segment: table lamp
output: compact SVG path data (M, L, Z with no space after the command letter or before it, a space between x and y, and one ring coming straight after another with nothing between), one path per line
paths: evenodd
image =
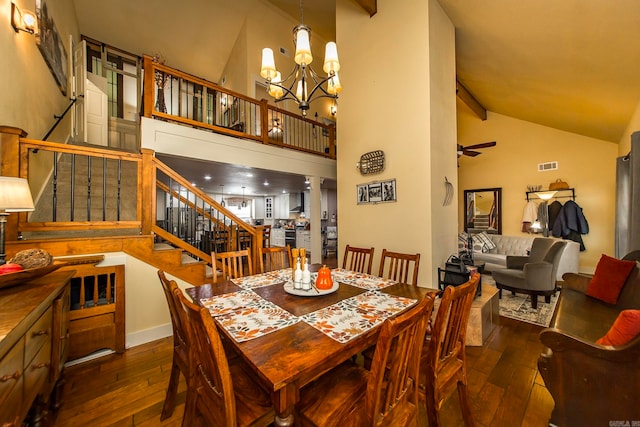
M5 264L5 227L9 213L14 212L34 211L34 205L27 179L14 177L0 176L0 265Z

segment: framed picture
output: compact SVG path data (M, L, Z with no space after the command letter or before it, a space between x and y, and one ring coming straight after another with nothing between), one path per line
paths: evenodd
M52 18L49 14L46 0L36 0L36 13L39 31L36 37L36 44L55 79L63 95L67 95L67 54L62 40L59 34Z
M393 202L397 201L396 194L396 179L384 181L378 181L365 184L357 184L357 204L374 204L388 202Z
M358 196L357 203L360 204L364 204L369 203L369 199L368 186L367 184L363 184L361 185L357 185L357 198Z

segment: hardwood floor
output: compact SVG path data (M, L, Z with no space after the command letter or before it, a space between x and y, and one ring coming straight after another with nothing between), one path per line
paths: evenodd
M175 426L181 425L186 386L181 376L176 409L172 417L162 422L159 418L164 400L171 366L172 338L167 338L132 348L120 355L115 354L65 369L66 382L63 389L63 403L55 421L55 426ZM538 373L536 362L542 348L538 338L541 327L501 317L499 326L484 347L467 347L469 387L473 404L472 410L478 426L547 426L553 402ZM445 402L442 412L443 426L461 426L462 421L456 392ZM428 425L422 413L420 425Z

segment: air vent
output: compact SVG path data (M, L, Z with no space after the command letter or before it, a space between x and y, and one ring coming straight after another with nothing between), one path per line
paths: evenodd
M558 164L557 160L552 162L542 163L538 164L538 171L540 172L552 170L557 170L558 168Z
M279 48L280 53L286 57L290 57L290 53L289 52L286 48L282 47Z

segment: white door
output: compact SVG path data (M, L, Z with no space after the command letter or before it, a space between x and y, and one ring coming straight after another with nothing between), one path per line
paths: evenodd
M85 82L85 105L87 142L91 144L106 146L108 145L108 101L106 92L107 90L107 81L106 77L98 76L90 72Z
M72 96L76 98L74 113L73 139L76 141L87 141L86 128L85 101L86 63L86 41L82 40L73 50L73 62L72 67L73 71Z

